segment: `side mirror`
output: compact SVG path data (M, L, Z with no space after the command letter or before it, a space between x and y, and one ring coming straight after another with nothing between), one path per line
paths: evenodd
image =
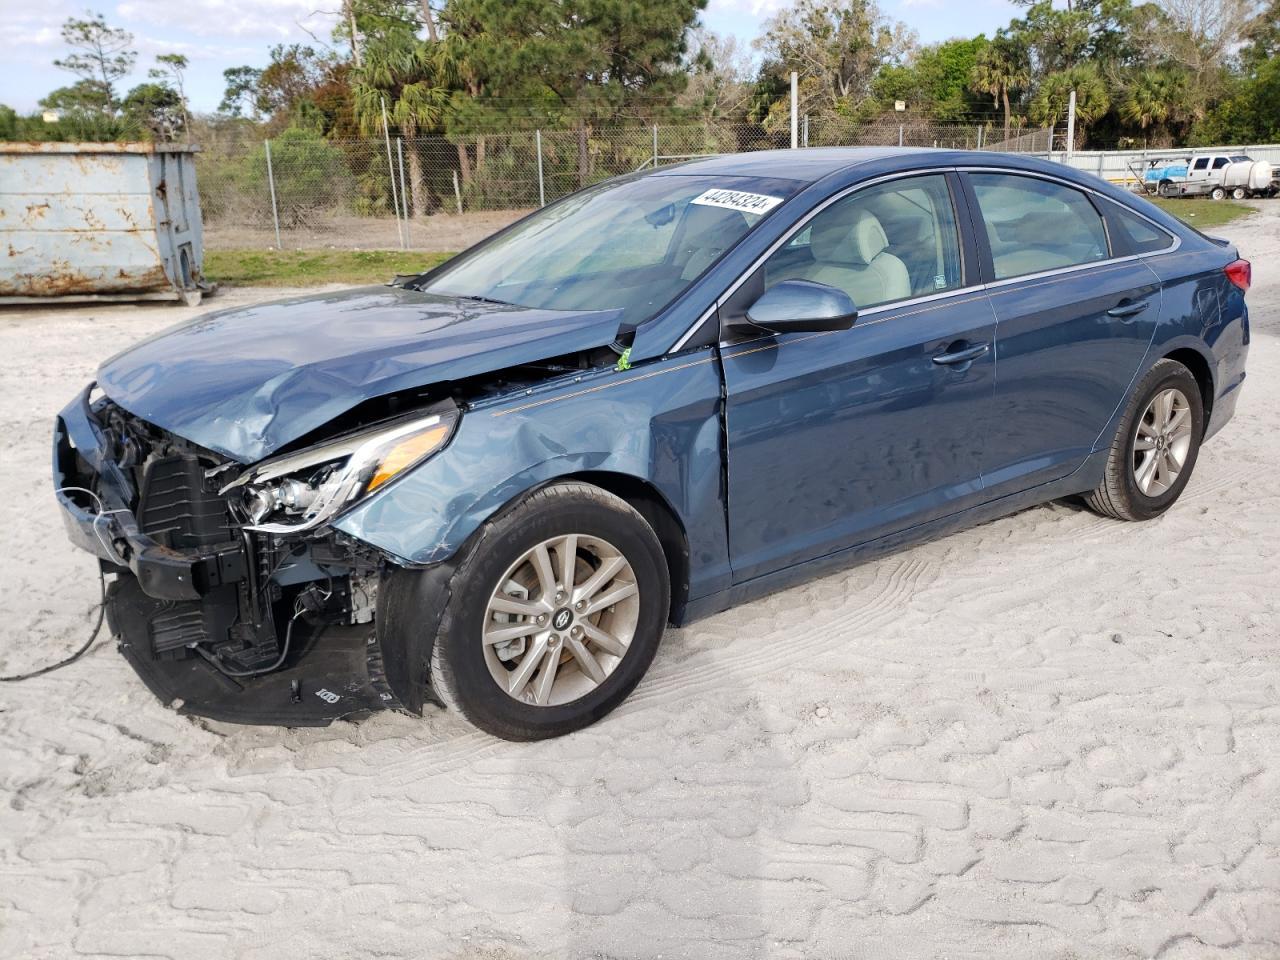
M857 309L851 298L843 290L821 283L797 279L781 281L767 290L747 311L747 318L751 323L777 333L794 332L822 332L849 329L856 321Z

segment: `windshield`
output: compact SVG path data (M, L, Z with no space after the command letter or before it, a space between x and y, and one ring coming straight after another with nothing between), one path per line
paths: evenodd
M496 301L549 310L620 310L622 325L635 325L658 313L799 186L792 181L742 177L666 175L602 184L533 214L478 251L444 267L423 289L436 294Z

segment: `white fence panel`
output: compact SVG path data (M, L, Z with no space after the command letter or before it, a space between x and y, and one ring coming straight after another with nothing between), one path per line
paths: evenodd
M1144 169L1146 159L1171 158L1220 153L1248 155L1252 160L1265 160L1276 166L1280 166L1280 143L1267 145L1219 146L1161 150L1099 151L1076 151L1069 159L1064 152L1055 152L1048 157L1122 186L1136 187L1139 182L1129 168L1131 163L1140 171Z

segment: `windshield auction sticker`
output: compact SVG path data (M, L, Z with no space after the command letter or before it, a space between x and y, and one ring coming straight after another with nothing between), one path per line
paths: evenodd
M692 200L691 203L735 210L746 213L764 214L783 201L784 198L726 189L710 189Z

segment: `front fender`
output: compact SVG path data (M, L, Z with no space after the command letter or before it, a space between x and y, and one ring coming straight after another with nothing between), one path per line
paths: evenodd
M473 407L462 416L449 447L343 516L334 526L410 565L426 565L448 560L480 525L513 500L549 481L590 471L608 471L652 484L675 511L688 536L691 572L689 597L728 587L730 581L721 476L720 373L714 351L707 351L640 365L626 372L608 371L556 381L539 389Z

